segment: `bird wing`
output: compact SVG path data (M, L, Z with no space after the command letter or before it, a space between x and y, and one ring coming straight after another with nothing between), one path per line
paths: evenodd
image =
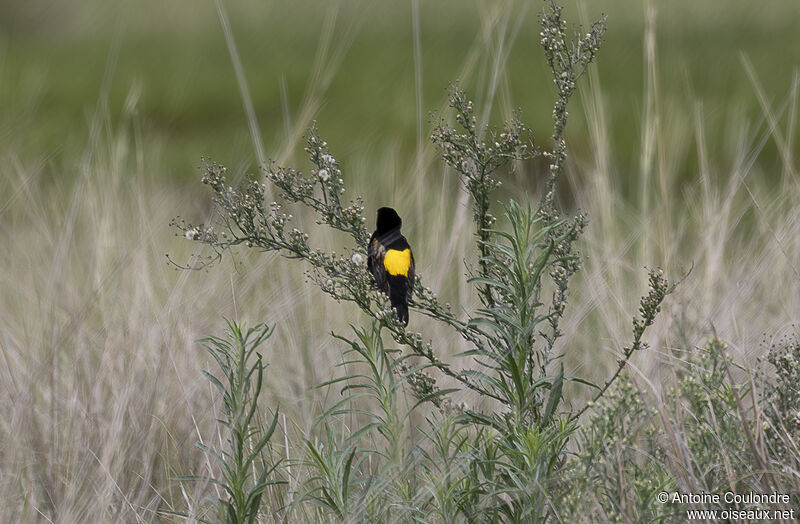
M388 274L384 266L384 260L386 253L386 248L374 235L369 244L368 257L368 267L376 283L377 288L388 294Z

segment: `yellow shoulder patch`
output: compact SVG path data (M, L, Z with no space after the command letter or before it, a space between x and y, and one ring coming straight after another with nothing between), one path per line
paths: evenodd
M407 248L402 251L391 249L387 250L383 261L384 267L389 274L395 276L399 275L408 276L408 271L411 264L411 256L410 249Z

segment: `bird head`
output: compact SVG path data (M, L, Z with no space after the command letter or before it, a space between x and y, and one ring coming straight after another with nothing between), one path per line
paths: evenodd
M402 221L396 211L392 208L387 207L378 208L376 226L378 234L382 234L401 227Z

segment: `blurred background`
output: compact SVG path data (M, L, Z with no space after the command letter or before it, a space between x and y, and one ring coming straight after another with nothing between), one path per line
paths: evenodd
M0 246L0 522L152 521L158 509L184 509L202 504L207 486L180 486L169 477L210 471L194 441L218 443L212 406L220 405L199 370L214 367L195 341L224 329L223 317L278 325L268 350L268 407L280 403L288 456L335 392L307 389L336 375L343 348L328 335L367 320L347 305L336 304L304 283L303 266L269 255L238 250L207 271L179 271L165 261L208 255L168 227L176 214L193 223L211 220L210 192L200 183L201 156L228 165L232 179L257 170L260 156L307 171L301 136L314 119L342 168L350 197L364 195L368 216L387 203L399 209L424 282L464 312L477 304L466 282L464 264L475 263L470 201L429 142L432 113L446 115L446 87L456 79L469 91L484 122L497 125L519 107L541 146L548 146L554 90L538 43L540 2L443 0L435 2L101 1L0 1ZM672 296L649 336L651 349L636 356L631 373L643 386L657 391L660 380L716 331L739 360L756 366L762 351L800 319L800 192L797 121L800 56L800 4L796 1L565 1L567 19L585 24L608 14L606 41L570 103L567 135L570 157L560 194L564 208L586 210L591 220L583 240L584 269L575 279L561 339L568 374L604 381L631 335L631 320L647 287L645 267L661 266L672 281L694 268ZM534 160L501 175L504 185L497 198L537 199L544 165ZM412 313L411 322L445 359L465 349L456 335ZM313 228L313 218L299 210L294 213L319 242L341 252L343 238ZM234 64L239 60L249 95L243 96ZM586 392L572 391L575 405Z
M311 115L352 172L376 169L390 155L401 173L415 157L420 111L423 135L429 134L428 112L440 109L448 83L459 79L478 101L485 97L497 60L501 60L502 78L497 92L513 107L520 107L541 142L548 138L553 90L538 44L538 2L519 3L507 18L507 2L420 2L417 13L410 2L371 2L350 0L334 2L274 2L245 0L225 3L268 156L274 158L298 125L304 127L301 114L311 99ZM113 129L128 103L133 107L140 148L159 159L164 180L184 182L194 178L202 154L233 166L256 163L234 71L214 2L65 2L5 0L0 7L0 103L2 148L26 159L47 159L49 175L65 176L70 156L86 147L86 137L97 103L104 103ZM771 101L789 91L800 56L797 32L800 7L792 0L775 0L766 5L740 0L705 2L678 0L667 3L654 2L658 64L662 77L657 93L666 129L683 124L672 116L694 98L702 101L711 154L717 153L733 121L743 117L757 119L763 112L742 62L748 60ZM567 2L569 20L587 22L603 13L609 15L607 37L597 68L614 163L624 172L638 167L645 88L645 2L600 0L585 3ZM591 157L582 108L576 101L571 108L573 119L569 129L572 152L579 158ZM690 138L680 150L670 152L670 161L688 175L695 153ZM414 16L418 21L418 70L415 76ZM505 35L489 34L487 20L507 30Z

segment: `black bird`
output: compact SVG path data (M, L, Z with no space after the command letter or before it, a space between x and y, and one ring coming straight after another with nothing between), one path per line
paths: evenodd
M407 326L409 318L408 309L409 299L413 290L415 279L415 264L413 254L407 241L400 231L402 220L393 208L383 207L378 210L376 229L371 237L368 248L368 268L372 275L378 288L389 296L391 304L396 310L398 318Z

